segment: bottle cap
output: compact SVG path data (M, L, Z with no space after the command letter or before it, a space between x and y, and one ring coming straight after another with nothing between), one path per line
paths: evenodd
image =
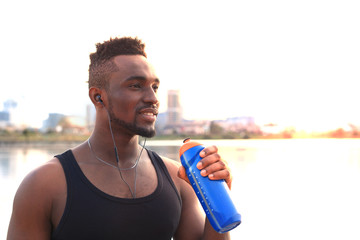
M201 145L200 143L192 141L191 140L190 138L185 138L187 139L184 139L183 143L184 143L181 147L179 151L179 155L181 158L181 154L182 156L184 152L191 148L196 146Z

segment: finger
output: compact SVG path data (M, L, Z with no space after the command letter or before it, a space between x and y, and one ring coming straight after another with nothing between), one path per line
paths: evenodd
M205 157L213 153L217 153L218 152L218 148L217 147L213 145L214 146L210 146L203 149L200 153L200 157L204 158Z
M219 154L217 153L212 153L212 154L205 157L197 164L197 168L200 169L206 168L208 166L217 162L221 160L221 158Z
M223 170L214 172L208 175L209 179L212 180L220 180L224 179L227 184L230 190L231 188L232 180L232 176L230 171L228 170L230 169L225 169Z
M200 172L202 176L207 176L211 174L219 171L226 170L227 168L227 164L225 162L221 161L218 161L214 163L210 165L209 165L201 170Z

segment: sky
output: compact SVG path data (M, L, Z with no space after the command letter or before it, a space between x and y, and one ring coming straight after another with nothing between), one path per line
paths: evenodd
M29 1L0 1L1 36L0 41L0 102L14 98L19 104L20 118L34 126L39 126L49 113L55 112L78 116L85 115L85 106L90 103L87 88L89 53L95 51L95 44L117 36L137 36L145 42L148 59L154 66L161 82L159 93L161 111L165 111L167 91L171 89L180 89L184 117L188 119L223 119L240 116L252 116L259 124L274 123L310 130L324 130L352 123L360 126L360 90L360 5L359 1L341 0L311 0L296 1L286 0L220 1L105 1Z

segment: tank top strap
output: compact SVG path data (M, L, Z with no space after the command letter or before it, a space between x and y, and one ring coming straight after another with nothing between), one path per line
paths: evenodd
M71 150L67 150L67 151L61 154L55 156L60 162L63 168L64 173L66 181L67 189L67 197L64 211L59 223L57 227L54 231L52 235L53 236L58 233L57 232L61 231L61 230L69 215L70 209L73 199L73 193L72 188L73 190L72 181L73 183L72 178L74 178L76 170L70 165L73 165L75 160Z
M67 150L67 151L54 157L58 158L63 168L65 176L67 183L68 188L68 192L72 192L70 191L69 191L71 187L71 182L69 182L76 170L72 167L72 166L76 160L75 159L73 155L71 150Z
M148 149L146 149L154 165L157 165L154 167L158 167L163 172L167 179L169 183L170 183L178 198L180 203L180 205L182 205L182 201L179 193L169 173L165 164L162 159L157 153L152 151Z

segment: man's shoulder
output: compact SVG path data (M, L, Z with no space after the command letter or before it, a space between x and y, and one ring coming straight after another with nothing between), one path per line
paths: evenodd
M58 177L59 174L63 173L62 167L58 158L54 157L54 158L35 169L30 172L24 180L32 180L39 181L48 179L52 179Z
M60 189L59 187L62 183L65 184L65 178L63 170L61 165L58 159L54 157L54 158L35 169L30 172L24 179L20 185L18 190L17 195L23 195L31 197L31 196L35 197L39 197L44 196L44 198L51 198L53 194L55 194Z
M177 172L178 169L181 165L182 164L177 161L169 158L168 157L160 156L165 165L168 169L169 171L171 170L175 170Z
M170 173L171 170L171 172L175 170L177 171L178 169L181 165L178 161L172 159L161 155L158 153L154 151L150 150L149 153L152 153L153 156L158 156L160 159L164 164ZM150 155L149 157L151 157Z
M52 216L52 210L54 206L54 199L59 199L59 196L64 196L66 193L66 184L65 179L61 165L57 158L53 158L53 159L30 172L24 179L20 185L16 193L13 204L13 210L8 233L11 239L18 237L22 239L23 236L27 236L32 239L49 239L51 228L50 220Z

